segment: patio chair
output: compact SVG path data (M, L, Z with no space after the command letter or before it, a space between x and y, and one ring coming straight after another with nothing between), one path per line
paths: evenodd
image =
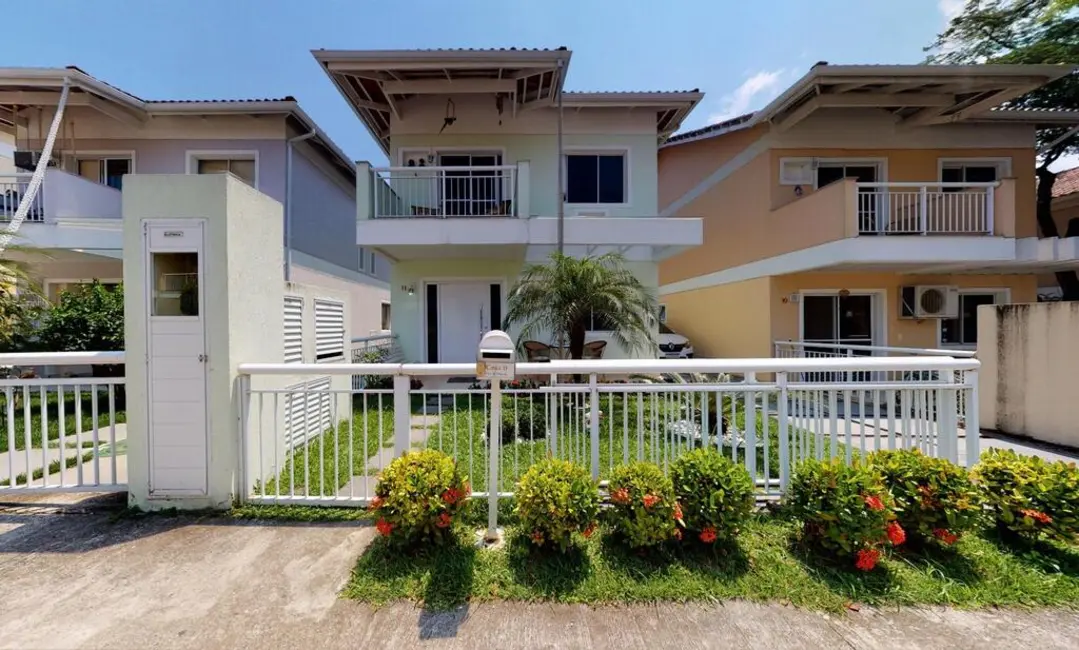
M607 346L607 341L594 341L585 344L583 351L583 359L601 359L606 346Z
M551 360L552 356L552 349L549 345L536 341L525 341L523 345L526 355L527 362L546 362Z

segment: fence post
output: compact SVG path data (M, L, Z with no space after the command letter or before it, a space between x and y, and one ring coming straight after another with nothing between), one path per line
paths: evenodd
M986 204L986 230L987 234L991 235L994 233L995 209L995 193L994 186L987 187L986 196L987 203Z
M599 435L599 424L600 402L598 390L598 379L596 373L591 373L589 377L590 403L589 411L590 419L589 426L590 430L591 452L591 470L593 479L598 481L599 477L600 461L599 446L600 448Z
M496 542L499 538L497 523L499 490L498 486L500 461L501 433L501 410L502 406L501 395L501 379L491 379L491 401L488 439L489 471L487 488L488 498L488 527L485 538L486 542Z
M970 390L966 405L965 427L967 466L972 467L978 460L980 452L979 394L978 387L978 370L969 370L965 372L964 383L970 385Z
M548 401L549 411L547 429L551 456L558 459L558 435L560 406L561 402L559 395L555 390L548 393ZM557 386L557 375L553 374L550 377L550 386L553 388Z
M958 463L958 419L959 389L949 389L941 391L943 399L938 399L938 454L953 463ZM945 383L956 384L955 372L942 372ZM946 442L943 449L939 449L942 441Z
M744 462L751 479L756 480L757 411L756 404L756 391L746 391L744 401L744 418L745 422L743 436L743 445L745 456ZM746 373L745 384L752 385L757 383L756 373ZM732 433L732 450L737 445Z
M248 445L248 427L251 397L250 386L250 375L242 374L238 376L239 384L240 406L239 429L239 443L240 475L241 485L236 498L240 504L246 503L252 487L250 480ZM59 402L64 402L63 385L59 389ZM63 434L63 425L60 425L61 437ZM260 481L262 474L262 470L260 466ZM273 417L277 418L276 410ZM259 435L263 435L260 430Z
M394 418L394 456L398 457L405 453L410 447L411 419L410 393L411 387L410 376L403 374L395 374L393 378Z
M780 469L779 473L781 493L785 493L787 489L789 480L789 459L790 455L789 444L788 401L788 377L786 372L777 372L776 378L779 389L778 415L779 457Z

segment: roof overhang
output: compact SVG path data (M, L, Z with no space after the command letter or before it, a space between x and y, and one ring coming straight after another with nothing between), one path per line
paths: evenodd
M1070 65L864 65L838 66L818 64L761 110L675 136L665 146L674 146L766 124L781 131L789 129L818 110L829 108L873 108L891 112L901 124L912 126L964 122L1004 122L1033 124L1040 127L1079 125L1079 111L997 108L1002 104L1076 71L1079 67Z
M411 98L432 94L490 94L505 98L506 108L514 114L519 110L537 106L553 105L561 92L572 53L564 47L556 49L444 50L395 50L387 51L313 50L313 55L382 149L388 154L391 118L401 119Z
M148 119L146 102L99 80L74 67L64 68L0 68L0 129L11 130L18 124L25 124L25 110L29 108L54 107L58 105L65 81L69 86L68 106L87 106L113 119L136 125L143 123Z
M880 108L893 113L903 123L910 125L925 125L958 122L986 113L1004 103L1075 71L1078 67L1070 65L869 65L838 66L819 64L754 116L749 125L767 121L780 130L788 129L821 108Z
M692 91L657 92L576 92L568 91L563 94L562 103L564 108L578 109L595 108L621 108L651 110L656 112L657 131L661 141L679 129L683 121L703 98L705 94L696 90Z

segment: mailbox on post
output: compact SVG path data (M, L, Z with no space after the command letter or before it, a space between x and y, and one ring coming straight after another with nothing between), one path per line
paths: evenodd
M490 381L490 392L491 396L489 433L488 438L489 457L488 480L488 528L484 537L487 544L496 543L500 538L497 521L500 452L501 440L501 411L502 405L501 380L513 380L515 376L516 352L512 339L503 331L493 330L484 334L479 343L477 352L476 373L478 379Z
M484 334L479 344L477 355L476 374L478 379L493 380L512 380L515 376L516 353L512 339L503 331L493 330Z

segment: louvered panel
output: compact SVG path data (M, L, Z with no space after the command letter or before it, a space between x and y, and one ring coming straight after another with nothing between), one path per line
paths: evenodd
M314 439L332 426L332 406L331 381L328 376L287 388L292 391L286 395L285 412L285 446L290 448Z
M302 297L294 296L286 296L284 300L284 363L303 363L303 315L304 301Z
M316 361L343 361L345 356L345 339L344 306L342 302L323 299L315 299L314 303L316 356Z

